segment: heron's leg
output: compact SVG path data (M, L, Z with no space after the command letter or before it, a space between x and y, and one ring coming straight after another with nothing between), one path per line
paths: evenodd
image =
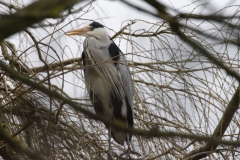
M127 135L127 141L128 149L126 150L131 150L130 141L129 143L128 133Z
M111 144L111 129L109 126L108 133L108 137L109 149L108 158L109 160L113 160L113 158L111 154L111 149L112 151Z
M129 136L127 133L126 143L127 141L128 149L119 156L120 159L123 155L126 155L126 157L130 157L131 154L134 154L138 156L140 156L142 155L137 152L133 151L132 151L129 140Z
M108 139L109 147L109 151L111 151L111 128L109 126L108 133Z

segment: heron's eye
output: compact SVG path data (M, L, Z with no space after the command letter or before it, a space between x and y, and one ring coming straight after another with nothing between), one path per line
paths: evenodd
M92 26L90 26L90 30L93 31L95 28Z

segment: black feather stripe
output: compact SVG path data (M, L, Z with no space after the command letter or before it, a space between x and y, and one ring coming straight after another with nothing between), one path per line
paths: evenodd
M104 26L98 22L93 21L91 24L88 25L91 26L95 28L103 28Z
M116 63L120 58L120 53L121 53L118 47L115 43L111 43L108 49L111 57L114 62L115 60L114 64L118 64Z
M129 103L128 102L127 98L126 97L127 107L127 117L128 127L133 128L133 122L134 124L133 119L133 114L132 109ZM129 133L129 141L131 141L132 135L132 133Z
M87 66L86 65L85 57L86 59L85 54L83 50L82 54L82 58L81 56L82 60L83 66Z

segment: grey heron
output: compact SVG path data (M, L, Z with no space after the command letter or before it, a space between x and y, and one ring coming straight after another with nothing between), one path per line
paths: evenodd
M86 38L83 43L84 50L82 54L83 65L85 66L84 73L85 81L88 92L96 114L99 114L107 118L118 122L124 125L132 128L134 123L134 119L133 84L129 68L128 68L126 60L123 54L116 44L111 40L102 24L93 21L89 23L84 27L80 29L72 30L64 33L69 36L75 35L87 37ZM111 137L118 143L124 145L124 142L127 142L128 148L126 154L139 154L136 152L132 151L129 143L132 137L132 133L126 133L122 132L110 127L109 125L105 124L108 130L108 134L109 150L111 154Z

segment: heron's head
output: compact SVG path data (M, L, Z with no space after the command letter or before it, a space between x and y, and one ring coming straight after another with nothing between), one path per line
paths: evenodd
M66 35L71 36L75 35L87 37L94 37L98 39L104 38L109 36L108 35L103 25L97 22L93 21L94 22L90 22L85 25L85 27L78 29L69 31L65 33Z

